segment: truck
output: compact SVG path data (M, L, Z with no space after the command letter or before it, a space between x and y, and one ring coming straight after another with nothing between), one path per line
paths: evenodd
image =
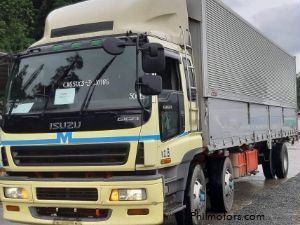
M295 58L278 46L219 0L89 0L54 10L47 17L43 38L12 58L14 62L9 76L1 125L1 159L5 172L0 178L0 193L5 219L26 224L87 225L109 225L124 224L128 225L163 224L164 218L174 215L178 224L203 224L207 208L220 212L230 212L234 199L234 179L256 174L261 163L266 179L286 178L288 171L288 157L287 144L297 141L296 72Z

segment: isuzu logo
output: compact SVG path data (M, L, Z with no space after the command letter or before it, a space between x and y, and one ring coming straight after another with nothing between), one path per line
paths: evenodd
M82 123L80 122L82 121L70 121L68 122L58 122L50 123L50 125L49 129L52 130L72 130L81 128Z

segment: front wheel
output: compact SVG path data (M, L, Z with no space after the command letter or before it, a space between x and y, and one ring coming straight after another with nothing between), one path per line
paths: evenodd
M204 173L202 169L201 165L197 164L191 166L186 190L185 193L185 201L186 209L176 214L176 218L177 224L184 225L198 225L203 224L204 218L206 211L206 181Z

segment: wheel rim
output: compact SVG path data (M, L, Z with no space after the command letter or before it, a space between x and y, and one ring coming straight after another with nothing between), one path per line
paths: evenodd
M203 211L205 209L206 205L205 206L206 199L206 195L205 186L201 184L200 180L198 180L194 183L193 192L193 202L194 210L198 210L199 213Z
M234 190L234 186L233 177L229 169L227 169L225 174L224 185L224 193L226 198L231 198L233 196Z

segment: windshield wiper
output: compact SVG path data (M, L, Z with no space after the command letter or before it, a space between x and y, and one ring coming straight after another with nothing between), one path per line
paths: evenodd
M91 84L91 85L88 90L86 95L81 106L80 113L84 112L82 111L86 109L87 109L89 105L94 92L96 86L95 83L97 80L101 79L101 78L105 73L111 65L116 58L118 56L114 56L102 69L97 75Z
M29 79L27 80L22 89L22 91L24 91L28 89L28 88L38 76L44 67L44 64L42 64L37 70L33 72Z

